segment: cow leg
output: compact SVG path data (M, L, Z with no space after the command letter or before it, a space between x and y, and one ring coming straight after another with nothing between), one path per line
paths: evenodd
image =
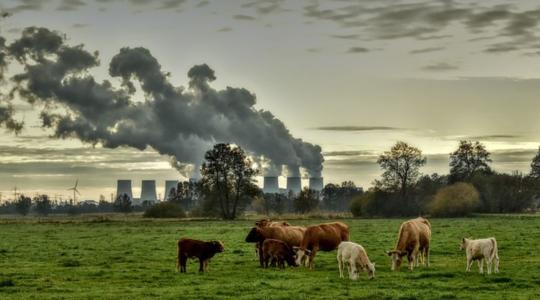
M259 255L260 267L264 267L264 254L262 250L262 243L258 243L258 253Z
M263 267L266 268L268 268L270 258L269 256L265 256L263 257L264 263Z
M478 260L479 272L481 274L483 274L483 268L484 260L483 258Z
M471 267L473 263L473 262L472 258L468 257L467 256L467 261L466 272L470 272Z
M411 271L414 269L415 261L415 257L416 259L417 254L413 253L412 254L408 254L407 256L408 260L409 268Z
M182 273L186 273L186 268L187 256L183 255L181 255L180 258L180 272Z
M494 261L494 271L495 273L499 273L499 258L497 254L495 254Z
M318 248L313 248L313 249L310 254L308 258L308 264L310 269L313 269L314 267L314 259L316 254L318 250Z
M209 261L210 260L205 260L204 263L204 271L207 272L208 271Z
M202 258L200 258L199 261L200 266L199 267L199 272L204 272L204 263Z
M349 273L349 277L351 280L355 280L356 279L355 275L357 270L356 266L356 262L351 258L350 262L349 260L350 269Z
M430 258L429 247L428 245L425 249L425 265L426 267L430 267L430 261L429 263Z
M343 278L343 269L342 260L340 256L338 255L337 259L338 263L339 275L340 273L339 277L342 278Z

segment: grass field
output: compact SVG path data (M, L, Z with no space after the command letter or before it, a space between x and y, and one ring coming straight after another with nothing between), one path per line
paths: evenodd
M68 298L135 299L142 298L187 299L215 298L248 299L336 299L340 298L397 299L540 299L540 217L491 216L466 219L433 219L432 266L428 269L421 267L411 272L404 268L399 272L391 272L389 258L383 254L393 246L401 219L378 219L372 220L350 219L342 220L351 226L351 239L365 247L371 260L376 262L377 271L375 280L368 280L364 272L358 281L339 279L335 252L320 252L316 259L316 269L312 271L300 267L283 270L259 268L252 244L245 243L244 239L253 221L196 221L146 220L137 218L109 221L89 219L83 222L75 219L6 219L0 220L0 299L46 298ZM175 272L175 240L185 236L200 239L222 239L227 250L211 260L209 273L201 274L197 272L198 264L194 261L189 262L187 275ZM476 263L473 272L465 274L465 254L459 251L459 241L462 236L486 237L494 236L498 239L501 273L489 276L478 274ZM328 220L290 220L292 224L305 225L319 223Z

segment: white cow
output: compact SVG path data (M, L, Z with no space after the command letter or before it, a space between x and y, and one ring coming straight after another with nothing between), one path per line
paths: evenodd
M343 270L346 263L349 273L349 278L353 280L357 280L359 275L359 269L367 271L369 278L371 279L375 277L375 264L371 263L364 248L360 245L349 241L345 241L340 243L338 247L337 258L340 275L340 278L344 278L343 274Z
M466 271L469 272L474 260L477 260L479 268L479 272L483 274L483 263L485 259L487 266L487 273L491 275L492 267L493 262L494 264L494 272L497 273L499 272L499 261L497 245L496 239L493 237L490 238L473 240L471 239L463 238L461 242L460 251L465 249L466 253L467 261Z

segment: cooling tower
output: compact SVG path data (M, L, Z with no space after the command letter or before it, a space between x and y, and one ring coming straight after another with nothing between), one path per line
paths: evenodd
M266 193L279 193L279 189L278 178L277 176L266 176L265 178L264 176L263 187L263 192Z
M321 177L312 177L310 178L309 179L309 189L320 192L323 188L323 178Z
M287 192L292 191L293 194L296 195L300 193L301 189L301 178L299 177L287 177Z
M132 184L131 180L117 180L117 190L116 195L117 197L123 195L123 194L127 194L130 198L132 200L133 200L132 189Z
M178 184L178 180L166 180L165 183L165 187L163 199L165 201L167 200L171 190L172 189L174 188L176 190Z
M156 185L155 180L143 180L142 183L141 190L141 194L140 201L141 203L145 201L156 202L157 200L156 189Z

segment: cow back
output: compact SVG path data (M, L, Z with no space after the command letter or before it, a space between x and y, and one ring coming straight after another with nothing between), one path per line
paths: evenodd
M324 251L331 251L336 249L342 241L349 241L349 226L341 222L336 222L334 223L328 223L310 226L306 230L302 243L301 248L308 249L312 249L316 247Z
M280 240L286 243L289 247L298 246L301 244L306 228L301 226L275 226L273 227L269 227L259 228L260 232L265 239L275 239Z

